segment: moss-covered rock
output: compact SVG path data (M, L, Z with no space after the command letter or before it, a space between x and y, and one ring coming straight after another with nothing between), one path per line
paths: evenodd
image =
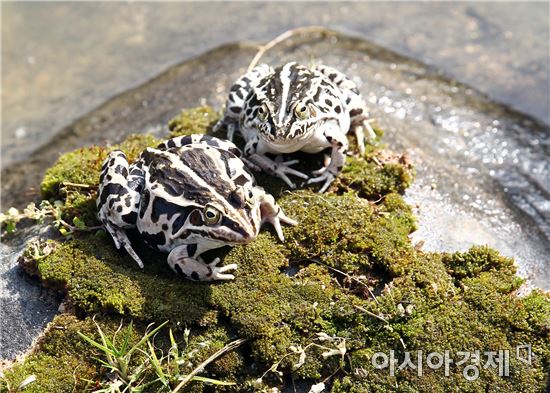
M209 106L202 106L196 108L184 110L178 115L169 121L168 126L170 133L170 137L175 137L184 135L199 134L212 134L212 129L219 119L219 114ZM216 135L222 137L222 135Z
M414 171L406 156L399 156L387 150L370 150L365 157L349 157L341 174L332 187L340 193L353 190L361 197L371 200L378 200L389 193L403 193L412 183L414 176Z
M114 313L146 321L155 320L162 321L169 320L175 325L195 324L206 325L212 318L209 305L210 286L203 284L197 284L179 279L172 274L166 263L166 255L143 249L147 268L143 272L129 256L120 253L111 245L111 239L104 236L87 236L87 237L61 243L49 242L48 248L53 249L49 254L36 261L27 252L21 262L27 271L38 276L45 285L66 292L71 302L77 309L87 313Z
M285 242L281 244L267 227L252 244L214 251L208 257L221 256L225 264L238 263L235 281L211 284L195 283L176 278L166 266L166 255L144 248L136 237L133 241L146 266L142 272L124 252L117 252L108 236L84 235L62 243L51 243L49 255L38 257L36 252L27 252L21 264L45 284L64 292L80 319L73 316L57 317L66 319L67 328L48 331L36 352L23 363L5 372L11 387L30 373L41 374L34 391L69 391L58 384L74 388L74 366L83 361L78 373L77 391L92 390L83 380L104 381L105 373L91 357L93 350L82 341L75 343L74 327L91 332L90 316L97 313L107 331L119 317L135 320L137 333L143 333L147 323L169 321L177 335L187 326L194 333L189 343L196 364L236 337L248 339L246 344L205 368L206 376L237 382L234 386L211 388L220 391L249 391L286 384L292 378L326 382L332 392L439 391L465 391L542 392L547 382L549 364L550 296L538 290L522 298L515 294L522 282L516 275L513 261L484 246L460 253L423 253L412 246L408 236L415 228L415 218L400 194L412 181L413 171L406 158L370 146L365 158L349 157L343 173L326 194L320 195L309 189L289 192L281 182L260 173L257 181L275 195L288 216L300 222L297 227L284 227ZM498 370L480 367L478 379L469 382L463 375L464 366L451 365L447 377L442 369L432 370L425 366L421 377L416 370L396 368L393 377L388 368L379 371L371 363L374 354L392 350L400 365L407 350L414 359L418 351L448 353L457 361L457 351L510 351L510 377L498 377ZM59 192L62 182L95 185L106 149L92 147L62 156L41 184L45 196L58 199L67 195ZM173 136L208 131L217 119L214 111L206 107L181 114L169 123ZM134 159L144 146L157 144L150 136L127 140L121 145ZM66 199L67 214L81 214L79 207L93 199L92 192L77 190L80 199ZM531 344L534 355L530 366L515 360L515 347L521 344ZM316 169L323 157L313 155L303 169ZM188 391L202 391L205 385L196 382ZM62 351L64 345L75 347L75 351Z

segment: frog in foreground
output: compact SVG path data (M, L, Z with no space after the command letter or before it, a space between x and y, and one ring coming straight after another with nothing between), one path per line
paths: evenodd
M268 222L273 225L280 240L284 240L280 223L296 225L295 221L285 216L273 197L256 184L253 176L240 158L241 153L233 143L205 135L196 134L167 140L155 148L145 148L137 161L130 166L123 152L116 150L110 153L103 165L97 202L98 217L112 237L117 248L124 247L142 269L144 264L132 248L125 229L136 228L143 240L150 246L164 252L169 252L168 263L173 270L192 280L205 281L234 279L233 275L224 272L236 269L236 264L218 267L219 257L208 263L199 256L206 251L228 245L246 244L255 239L263 223Z
M325 182L319 192L324 192L343 168L348 147L347 133L352 129L357 137L360 155L364 154L365 131L369 139L374 139L376 135L367 120L367 110L355 83L334 68L322 65L311 68L292 62L274 69L264 64L256 67L238 79L232 86L226 103L224 116L216 126L216 130L223 126L227 128L228 139L232 140L235 131L239 131L245 139L244 155L255 167L280 178L293 189L295 185L286 175L291 175L308 180L307 184ZM265 153L279 154L301 151L309 153L318 153L331 146L330 159L325 160L325 166L313 172L313 179L289 166L299 162L293 159L285 162L268 158Z

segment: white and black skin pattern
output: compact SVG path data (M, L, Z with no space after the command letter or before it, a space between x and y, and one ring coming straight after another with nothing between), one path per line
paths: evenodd
M232 86L226 103L224 117L217 125L215 129L226 126L228 139L232 140L235 131L240 131L246 142L244 154L249 162L267 172L280 178L294 189L295 185L286 175L292 175L305 179L309 179L307 183L325 182L319 192L324 192L343 167L348 147L347 133L351 130L356 134L360 152L364 153L365 130L369 139L374 139L375 135L367 120L366 106L354 82L338 71L330 67L321 65L310 68L293 62L274 69L264 64L257 66L237 80ZM303 151L309 153L317 153L329 147L333 148L323 168L313 172L313 179L289 167L299 161L296 160L286 161L273 160L267 157L266 153L276 154Z
M209 136L196 134L167 140L155 148L145 148L137 161L130 166L123 152L117 150L110 153L102 168L97 202L98 217L112 237L117 248L124 247L141 268L144 264L132 248L125 229L136 228L143 240L150 246L164 252L169 252L168 263L173 270L190 279L204 281L233 279L234 275L225 273L238 267L234 264L218 267L219 257L209 263L204 262L200 255L208 250L228 245L246 244L255 239L262 224L268 222L273 225L280 240L284 240L280 222L296 226L295 221L285 216L273 197L256 184L253 176L240 158L241 152L233 143Z

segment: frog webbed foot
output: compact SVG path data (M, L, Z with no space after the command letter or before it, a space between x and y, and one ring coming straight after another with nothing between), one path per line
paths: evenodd
M282 241L284 241L284 237L281 225L281 222L285 224L293 226L297 225L297 221L294 220L286 216L279 205L275 201L272 195L265 193L260 196L261 221L262 225L267 222L273 225L278 237Z
M175 272L190 280L199 281L232 280L235 278L233 274L227 274L224 272L237 269L237 264L231 264L223 266L216 266L220 262L220 258L215 258L212 262L207 263L199 256L194 257L196 245L190 245L183 245L172 250L168 256L168 264Z
M298 163L298 160L281 161L277 162L263 155L255 153L246 158L262 170L269 174L277 177L284 181L289 187L294 188L297 186L289 179L287 175L292 175L304 179L308 179L307 175L292 168L290 166Z
M318 193L324 193L336 177L336 174L331 173L330 169L327 169L327 167L324 167L316 171L312 172L313 175L319 175L319 176L312 178L307 181L307 184L310 184L324 182L324 183Z
M324 193L340 172L341 172L344 165L348 146L348 142L345 134L341 133L338 129L329 128L323 132L327 141L332 147L330 158L329 160L326 156L324 166L318 170L311 172L315 177L309 179L306 184L310 184L324 182L324 183L318 193Z

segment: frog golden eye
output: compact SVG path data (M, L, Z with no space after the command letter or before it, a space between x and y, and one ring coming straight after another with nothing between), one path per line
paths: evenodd
M205 221L207 225L214 225L220 222L221 218L221 213L219 210L212 206L206 206L203 213L204 215Z
M262 105L258 110L258 118L263 122L267 121L268 115L268 109L266 105L267 104L262 104Z
M295 108L295 113L298 118L302 120L304 120L308 118L309 116L309 108L305 104L299 103Z

